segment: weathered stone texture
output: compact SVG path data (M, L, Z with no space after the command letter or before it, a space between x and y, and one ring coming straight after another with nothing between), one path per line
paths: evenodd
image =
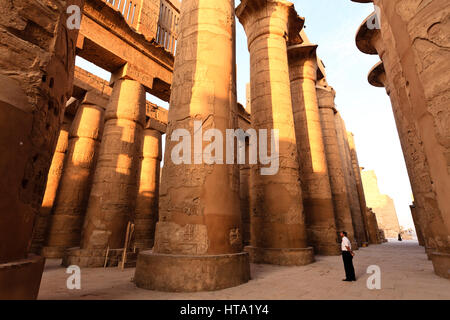
M135 227L135 234L134 247L141 249L153 248L155 227L158 218L159 181L160 179L160 164L162 157L161 132L150 128L146 128L143 133L142 151L138 194L137 195L134 221Z
M361 172L367 204L373 210L376 215L379 228L383 230L386 237L389 238L397 238L400 232L400 228L394 204L393 200L388 196L384 194L381 194L379 189L376 175L373 169Z
M108 107L105 112L105 122L103 135L84 222L80 245L81 250L112 249L119 249L124 247L125 235L128 221L132 221L138 187L139 157L141 148L142 134L145 118L145 92L143 86L133 80L121 79L115 83ZM65 261L70 264L70 256L76 257L76 252L68 252L69 257Z
M279 171L273 175L262 175L260 170L263 164L252 165L251 171L251 245L254 249L249 250L250 253L260 250L278 251L280 257L284 254L282 248L298 249L307 247L307 239L303 206L301 202L302 194L299 182L299 172L298 157L291 98L287 52L287 44L284 36L288 33L291 24L298 24L299 18L296 14L292 3L285 1L271 1L250 0L242 2L235 11L247 34L250 57L252 121L252 127L257 130L262 129L277 129L279 133ZM312 250L295 251L298 260L292 258L291 263L296 264L309 263L313 260L312 255ZM251 255L252 261L262 263L270 263L277 264L281 261L276 254L270 254L270 260L255 260L262 255ZM300 33L302 23L295 33ZM310 257L305 260L305 255Z
M83 0L60 1L56 0L43 0L29 1L18 0L16 1L3 1L0 7L0 122L2 126L0 133L0 172L2 179L0 186L0 209L2 216L0 223L0 277L7 273L11 281L0 280L0 296L31 298L36 297L42 270L42 259L23 260L23 264L9 271L4 263L27 258L35 217L40 208L45 189L47 176L58 136L65 104L70 95L72 85L75 49L74 44L79 30L67 30L66 25L67 16L66 11L67 6L72 4L83 5ZM19 276L25 264L35 266L29 269L29 279Z
M340 152L345 174L344 175L348 192L349 201L355 238L358 246L362 246L367 241L363 222L361 212L355 177L352 164L347 134L344 122L338 111L335 115L335 122L339 145Z
M104 110L102 107L92 104L87 99L79 106L70 130L69 141L69 145L64 170L50 223L46 244L42 253L45 257L52 258L62 258L64 253L64 249L72 247L80 246L81 229L83 225L84 217L86 211L92 180L101 140L104 122Z
M383 62L386 73L384 84L390 96L414 196L418 218L424 235L424 240L429 258L433 258L433 252L441 252L434 263L436 273L445 277L449 277L450 262L449 227L450 198L448 192L450 186L448 153L450 137L448 126L449 113L448 104L449 99L448 74L441 71L449 68L450 55L448 39L445 35L449 28L450 7L446 0L425 1L411 1L403 0L397 1L375 0L374 4L380 8L381 24L381 32L367 32L374 49L361 51L373 54L378 53Z
M368 223L366 213L366 202L364 193L363 186L361 179L361 168L359 164L358 156L357 155L355 142L353 133L348 132L347 136L348 138L350 150L352 165L353 171L355 178L356 185L358 198L360 205L362 219L364 226L365 236L368 243L370 242L370 235L368 229ZM376 239L371 239L374 241Z
M334 214L334 209L328 168L318 102L316 91L316 86L318 69L316 51L317 46L309 43L302 44L288 47L288 52L290 79L293 112L300 171L300 177L305 215L306 228L308 236L308 242L314 247L314 251L319 254L334 255L341 254L337 241L337 233Z
M51 217L53 207L58 190L60 180L63 174L64 165L68 144L69 130L71 122L71 118L65 117L64 121L61 127L60 132L55 151L53 155L52 162L49 170L45 192L41 207L35 221L31 246L30 251L39 254L45 242L48 227Z
M226 129L237 128L236 77L234 46L235 25L233 0L207 1L184 0L181 7L180 30L175 61L173 80L168 122L165 154L160 191L159 220L156 226L153 253L145 252L139 255L135 277L137 286L145 288L172 291L194 291L219 289L237 285L249 280L248 254L242 252L242 225L239 207L239 167L233 164L223 164L224 159L208 164L203 157L203 149L210 144L202 139L203 132L209 129L218 129L225 138ZM171 152L179 142L170 140L176 129L187 129L186 135L180 139L194 138L202 148L197 150L194 141L190 141L191 154L190 163L175 164ZM202 128L196 128L195 120L202 124ZM236 276L226 277L222 271ZM220 146L226 151L225 142Z
M348 193L345 176L346 174L343 162L341 158L337 131L335 121L335 114L336 112L334 99L335 97L335 92L333 88L328 86L316 86L322 129L328 169L330 180L330 184L333 200L335 218L337 232L346 231L352 244L356 244L353 226Z

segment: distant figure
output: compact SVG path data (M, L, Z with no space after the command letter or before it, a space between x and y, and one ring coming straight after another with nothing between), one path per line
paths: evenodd
M342 280L344 281L356 281L355 273L354 269L353 262L352 262L354 254L352 250L351 249L351 243L349 239L347 237L347 232L343 231L340 234L342 240L341 244L342 256L345 270L346 278Z
M402 238L400 232L398 235L398 241L402 241Z

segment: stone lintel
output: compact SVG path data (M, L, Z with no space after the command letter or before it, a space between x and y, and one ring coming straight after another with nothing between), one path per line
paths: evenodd
M81 103L81 100L73 97L72 97L67 101L64 113L66 115L68 114L74 117L78 108Z
M91 90L87 92L86 93L86 94L82 102L82 103L95 105L100 107L104 109L106 109L107 106L109 101L109 95L104 94L96 90Z
M130 63L127 63L116 71L111 74L111 78L109 84L112 88L114 84L117 80L124 79L129 79L134 80L142 84L147 92L151 92L152 91L154 79L152 75L147 73L146 70L140 68Z
M368 75L368 81L372 86L379 87L385 87L385 83L386 76L383 62L380 61L371 69Z
M173 65L174 59L173 55L157 44L154 39L150 41L146 39L144 35L138 33L131 28L119 12L100 0L87 0L83 10L84 15L82 20L80 32L80 39L77 50L78 55L104 69L111 72L115 72L127 63L134 65L145 66L144 79L139 78L135 79L145 85L148 92L168 102L170 95L170 86L172 82ZM153 79L157 80L157 86L153 86ZM149 86L147 79L152 79Z
M378 54L376 47L376 42L378 37L380 37L380 30L375 28L371 29L367 26L369 21L375 18L376 13L374 11L365 19L359 27L355 39L356 45L360 51L364 53L373 55Z
M86 103L95 104L106 109L112 90L107 81L98 77L79 67L75 67L74 84L74 97L79 100L75 108L68 109L66 106L66 113L70 110L70 114L74 115L79 104L82 101ZM149 119L153 119L150 125L146 124L151 128L153 128L165 134L168 120L168 111L146 100L146 115Z
M146 103L146 112L147 120L145 128L148 129L153 129L158 131L162 134L166 133L167 129L168 119L168 110L160 107L148 101Z
M81 68L76 66L75 68L74 81L74 90L73 96L81 99L87 91L93 91L109 96L113 89L109 87L108 82ZM77 96L77 92L79 95Z

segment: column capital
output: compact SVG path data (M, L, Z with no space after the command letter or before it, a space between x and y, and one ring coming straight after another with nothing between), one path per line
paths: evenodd
M316 86L317 97L319 106L319 108L328 108L332 109L334 113L338 113L335 107L335 97L336 93L333 87L329 86Z
M293 3L285 0L243 0L236 9L236 15L246 31L248 39L248 47L254 40L260 36L271 34L277 34L285 38L291 44L298 44L303 42L299 32L303 29L305 19L297 14Z
M306 59L313 58L317 59L316 50L317 52L318 45L309 43L304 43L300 44L297 44L288 46L287 51L288 49L288 55L289 61L294 60L301 60Z
M114 87L114 84L119 80L125 79L129 80L133 80L138 82L143 85L146 91L149 92L153 89L154 78L147 73L146 71L135 65L127 63L120 68L111 74L110 83L109 81L109 86Z
M106 109L107 106L109 101L109 95L104 94L99 91L94 89L95 90L91 90L87 91L82 102L84 104L88 104L95 105L102 108L102 109Z
M369 72L368 77L368 81L372 86L379 87L385 87L386 85L386 75L383 62L379 61ZM388 90L387 86L385 90Z
M379 27L373 25L372 27L371 21L377 19L376 12L372 12L362 23L359 27L355 39L356 45L361 52L368 54L375 55L377 54L381 56L384 51L382 47L383 45L381 37L381 33Z

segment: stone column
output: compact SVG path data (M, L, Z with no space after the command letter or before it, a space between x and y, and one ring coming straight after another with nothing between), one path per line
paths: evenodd
M113 89L105 115L104 131L98 157L82 231L80 248L74 248L66 251L63 261L64 266L73 264L83 267L103 267L105 260L105 252L108 247L111 251L111 257L119 255L124 246L126 230L128 222L133 220L133 216L138 188L139 156L141 149L142 131L144 126L146 107L144 86L134 80L118 78L113 85Z
M361 168L359 164L353 133L349 132L347 134L349 143L350 151L352 166L356 183L357 192L363 224L364 225L365 237L367 242L366 245L370 244L369 243L369 238L368 225L366 213L366 209L367 207L364 192L361 176Z
M358 47L362 52L379 55L384 64L386 89L392 101L393 109L406 162L416 203L416 208L423 232L427 254L432 260L436 274L446 278L450 277L450 246L449 242L450 226L450 199L447 192L450 187L448 151L450 147L448 130L448 126L444 124L449 115L447 89L448 75L441 70L450 61L444 38L438 35L442 34L449 8L445 0L437 0L424 7L409 3L404 0L395 1L375 0L381 16L380 28L373 30L367 27L367 21L372 21L374 13L361 25L356 39Z
M318 68L316 52L317 46L309 43L304 43L288 47L288 54L291 94L297 146L299 157L300 177L303 196L303 201L308 241L314 248L314 253L326 255L339 255L341 251L337 242L338 238L335 221L332 195L323 136L316 91L316 84Z
M356 44L360 51L369 54L378 54L384 62L380 61L370 71L368 77L369 83L377 87L385 87L386 91L390 98L395 119L409 177L411 181L411 186L415 201L415 206L418 220L424 237L425 249L430 260L431 258L431 252L435 251L436 245L429 226L428 216L439 217L439 209L437 205L436 196L431 185L431 178L429 174L427 161L423 149L423 145L417 133L414 122L411 118L411 111L404 112L402 106L402 101L409 111L411 102L409 101L407 92L406 81L401 73L400 65L396 50L392 50L386 51L386 46L393 45L393 38L391 29L389 24L381 24L381 30L378 28L369 28L370 23L373 23L376 16L374 12L362 23L358 30L356 38ZM395 72L391 72L388 80L385 70L384 63Z
M141 249L149 249L153 247L154 242L155 226L158 219L158 205L159 193L160 171L160 164L162 156L161 132L151 128L147 128L143 131L142 154L139 184L139 190L137 195L134 221L135 227L135 247Z
M301 201L302 195L299 179L298 155L295 134L290 87L286 40L284 36L289 33L290 23L299 25L299 19L292 3L285 1L243 0L235 11L247 34L250 55L252 122L252 127L257 130L266 129L270 133L271 128L279 131L279 169L274 174L262 175L262 164L252 165L251 188L251 246L247 247L253 262L286 265L305 265L314 261L312 248L308 247L303 206ZM293 33L298 35L303 25L302 23Z
M227 129L236 129L237 117L234 38L234 0L199 1L195 0L184 0L181 7L180 30L177 46L169 111L166 144L159 203L159 220L156 226L153 252L139 253L135 276L136 285L141 288L166 291L191 291L216 290L239 285L248 281L250 275L248 254L243 251L241 221L239 202L239 167L235 164L224 164L227 157L224 139ZM214 138L214 144L208 142L211 134ZM208 150L214 147L215 158ZM220 150L224 151L221 158Z
M242 221L243 235L243 245L246 246L250 245L251 233L250 210L250 196L251 174L250 165L247 159L245 164L240 165L240 204ZM246 139L245 150L247 156L249 152L249 144Z
M64 162L68 145L68 139L71 120L67 117L65 117L59 135L55 151L48 174L46 187L41 207L36 219L33 229L33 237L30 251L35 253L40 254L45 241L48 227L51 217L53 206L57 193L61 177L63 173Z
M40 2L32 1L2 1L2 18L0 22L0 144L0 177L0 213L0 299L33 299L37 296L44 263L44 258L28 253L35 217L40 208L45 190L46 181L60 130L62 116L67 99L71 96L75 53L74 44L78 34L78 29L68 30L65 25L68 18L67 6L74 4L83 7L83 0L49 0Z
M335 114L337 111L335 108L335 92L333 88L328 86L316 86L322 128L328 168L331 190L333 198L334 210L337 232L346 231L354 249L358 247L357 246L354 235L348 192L345 177L346 174L343 162L340 154L338 138L335 122Z
M78 247L80 243L81 231L87 206L91 184L101 139L104 122L104 108L90 102L89 99L85 99L79 106L69 132L69 145L62 178L50 221L45 246L42 251L43 256L50 258L63 258L66 248Z
M421 228L420 222L418 218L416 208L414 204L412 205L410 205L411 214L412 216L418 240L420 246L425 246L424 237Z
M335 115L335 123L341 157L344 169L345 177L348 193L350 207L352 218L353 227L355 239L360 248L366 240L364 226L362 219L358 195L356 185L356 179L355 179L351 161L350 151L347 137L347 133L343 119L341 117L339 111Z
M366 207L367 228L367 230L369 237L369 243L372 244L380 244L379 236L378 231L378 224L374 212L370 209Z

